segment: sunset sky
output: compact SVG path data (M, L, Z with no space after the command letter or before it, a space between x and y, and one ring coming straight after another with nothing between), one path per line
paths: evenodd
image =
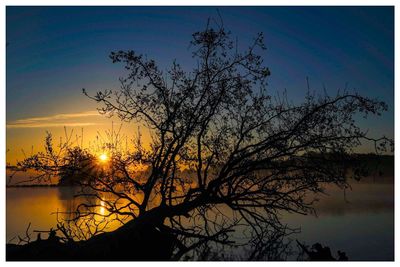
M97 132L111 127L111 120L118 124L118 118L108 119L101 116L96 112L96 104L82 94L82 88L86 88L90 94L101 89L117 89L119 85L118 78L124 74L122 65L112 64L108 56L111 51L131 49L155 59L163 70L175 59L189 70L193 65L189 43L192 33L204 29L208 17L219 18L215 7L6 7L6 83L7 161L13 164L15 160L24 158L21 149L30 152L32 144L35 152L40 150L46 130L52 132L56 137L63 135L65 125L79 134L84 129L85 142L95 137ZM267 50L263 56L272 73L269 82L271 95L286 88L289 98L300 103L307 90L306 77L309 77L311 88L321 93L324 87L331 94L346 87L366 96L379 98L389 104L389 111L379 118L358 121L374 137L385 135L393 138L394 124L394 7L325 7L218 7L225 27L231 30L233 38L238 38L240 47L245 48L259 31L264 33ZM123 125L124 133L137 133L137 125ZM371 148L365 145L359 151L368 152Z

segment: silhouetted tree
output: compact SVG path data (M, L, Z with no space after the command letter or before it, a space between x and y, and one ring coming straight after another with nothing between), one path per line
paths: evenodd
M110 116L118 116L122 121L138 123L145 126L151 137L151 144L145 144L139 140L134 150L124 154L115 149L111 158L111 168L81 184L94 190L90 194L102 201L108 215L126 216L120 228L112 233L131 245L118 254L134 258L133 243L141 239L143 258L155 256L158 246L172 246L164 257L178 260L187 254L199 259L210 247L216 249L234 244L233 231L239 229L247 233L248 240L255 250L248 258L257 260L272 254L272 245L268 246L270 239L279 240L289 230L279 220L283 211L305 214L312 211L312 201L307 201L305 196L310 193L322 192L324 184L329 183L346 188L348 178L358 174L351 171L353 164L353 149L365 141L375 142L378 153L393 142L385 137L376 139L369 137L358 125L354 118L357 113L379 115L388 108L385 103L362 96L355 92L341 91L332 96L307 92L303 103L297 104L290 102L284 94L272 95L267 88L267 82L270 72L259 53L265 49L262 34L258 34L247 50L239 52L237 45L223 27L214 28L208 25L205 30L193 34L191 44L194 67L192 71L185 71L175 60L168 71L160 70L155 61L132 51L112 52L110 57L114 63L123 63L127 73L126 77L120 78L121 86L120 90L104 90L91 95L84 90L84 94L100 104L99 113ZM164 242L152 240L151 244L143 237L127 232L145 227L149 236L172 237ZM80 205L75 218L93 215L93 205ZM98 242L111 236L103 233L92 238ZM105 198L104 193L111 194L114 198ZM154 252L149 254L143 252L147 248ZM40 167L47 165L38 163Z

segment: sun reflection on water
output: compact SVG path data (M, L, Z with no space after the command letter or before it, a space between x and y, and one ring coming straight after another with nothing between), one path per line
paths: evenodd
M105 215L105 205L104 201L100 201L100 205L99 212L101 215Z

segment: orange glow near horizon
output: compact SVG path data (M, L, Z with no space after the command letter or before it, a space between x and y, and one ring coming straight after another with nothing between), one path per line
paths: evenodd
M64 142L72 136L69 146L72 148L78 146L83 149L88 150L91 154L95 155L98 163L103 162L99 157L104 151L103 148L105 143L109 143L114 142L114 145L119 145L115 149L124 153L135 149L136 140L138 133L138 127L140 127L141 140L144 148L150 148L150 144L152 140L150 131L145 126L134 123L128 123L114 122L110 119L102 116L83 116L83 118L75 118L66 119L61 122L56 121L55 123L71 122L72 123L85 122L96 123L96 125L81 127L39 127L23 128L21 124L20 127L7 127L6 152L7 162L11 165L16 165L18 161L23 160L33 154L40 152L45 152L45 144L46 130L52 134L54 147L58 150L60 142ZM115 134L118 130L119 141L111 140L109 136L113 129ZM77 114L70 114L64 113L64 117L70 116L71 118ZM108 154L108 161L110 161L112 155ZM42 116L36 120L42 122ZM52 116L57 118L62 115ZM86 115L88 111L83 114Z

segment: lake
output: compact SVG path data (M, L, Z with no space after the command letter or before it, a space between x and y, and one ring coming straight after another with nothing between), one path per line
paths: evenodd
M345 251L350 260L375 260L394 261L394 185L390 183L358 183L354 182L351 190L344 191L332 186L328 187L326 191L328 195L319 196L320 200L315 206L318 216L311 215L287 214L282 215L283 221L292 227L300 227L302 232L290 237L310 245L319 242L331 248L332 254L336 257L336 250ZM56 225L56 211L69 211L74 210L77 204L77 200L73 198L74 192L73 188L63 187L21 187L6 189L7 208L6 213L6 236L7 242L19 235L24 236L27 226L31 223L30 229L41 230L48 230ZM17 238L11 242L18 242ZM36 236L32 235L34 241Z

